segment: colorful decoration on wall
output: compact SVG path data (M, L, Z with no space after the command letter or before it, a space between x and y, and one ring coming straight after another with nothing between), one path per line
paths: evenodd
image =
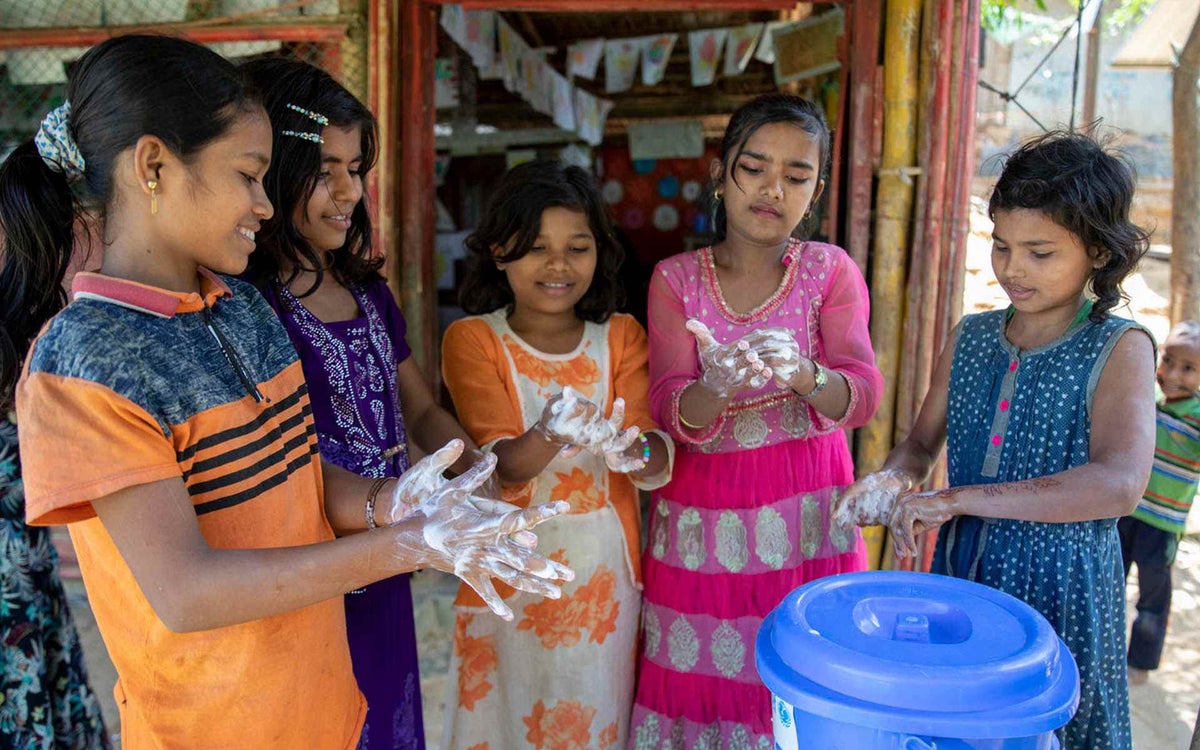
M652 223L654 227L660 231L667 232L674 230L679 226L679 213L675 206L668 204L660 204L654 211L652 218Z
M620 202L624 196L624 189L622 184L619 180L610 179L604 183L601 189L601 193L603 198L608 205L614 205Z
M724 75L729 76L741 74L745 69L754 51L764 27L764 23L753 23L729 29L728 39L725 52Z
M673 33L648 36L639 38L641 52L642 72L642 84L647 85L657 85L663 78L674 46L678 38L678 34Z
M718 62L720 58L722 48L730 30L722 28L696 31L689 32L689 50L691 69L692 85L696 87L710 85L715 79Z
M672 199L679 195L680 188L678 179L672 175L668 175L661 178L658 183L658 192L661 197L667 199Z
M628 90L633 84L639 59L641 55L641 48L639 39L623 39L619 40L606 40L605 45L605 93L618 93Z

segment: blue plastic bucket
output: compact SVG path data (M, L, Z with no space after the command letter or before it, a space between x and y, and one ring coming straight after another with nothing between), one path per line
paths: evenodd
M1079 676L1074 659L1045 618L1024 602L986 586L946 576L900 572L868 572L825 577L794 590L763 622L756 640L756 666L763 682L771 691L776 750L855 750L892 748L903 750L1052 750L1059 747L1053 731L1069 722L1079 703Z

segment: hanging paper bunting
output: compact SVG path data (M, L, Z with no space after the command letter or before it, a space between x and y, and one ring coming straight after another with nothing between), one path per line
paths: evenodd
M605 93L619 93L628 90L633 84L641 51L638 39L622 39L620 40L606 40L605 45Z
M790 25L791 21L772 21L767 24L760 40L754 54L754 59L767 64L773 64L776 56L774 42L774 34L775 30L785 26Z
M534 110L549 116L553 116L553 85L549 76L554 72L538 51L530 50L523 63L523 74L522 94Z
M459 4L445 4L441 8L439 23L451 39L462 47L465 36L465 12Z
M501 60L503 67L503 80L505 88L510 92L521 93L523 70L523 58L529 48L524 41L511 27L507 22L500 18L497 22L497 31Z
M483 69L489 68L495 63L496 49L496 12L491 10L472 10L465 13L464 39L461 45L471 58L476 67Z
M594 81L605 47L605 40L601 38L574 42L568 48L567 77L572 78L578 77Z
M722 47L728 34L728 29L710 29L689 32L689 52L691 67L692 85L697 87L708 85L714 81Z
M577 131L583 140L593 146L600 144L603 139L604 128L607 117L613 106L613 101L598 98L581 89L575 88L574 94Z
M678 38L678 34L672 33L642 37L636 40L641 51L641 76L643 85L655 85L661 82L666 70L672 50Z
M752 23L737 27L728 28L729 35L725 52L724 75L730 76L738 75L744 71L752 55L764 26L762 23Z
M571 83L566 77L551 69L549 75L552 91L552 116L556 125L563 130L572 131L576 130L576 122L572 92L573 87Z

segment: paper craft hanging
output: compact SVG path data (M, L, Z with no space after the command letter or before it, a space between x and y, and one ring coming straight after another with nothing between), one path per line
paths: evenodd
M524 41L511 27L508 23L502 19L497 19L497 33L501 60L503 67L503 80L506 90L515 93L520 93L523 72L522 68L523 56L528 48Z
M460 4L447 4L441 6L439 21L440 25L451 39L462 47L465 36L465 12Z
M753 23L729 28L725 52L724 75L729 76L738 75L744 71L751 57L764 27L763 23Z
M464 36L460 44L471 58L476 67L483 69L492 67L495 61L496 51L496 12L491 10L472 10L465 13Z
M767 64L773 64L776 56L773 38L776 30L790 25L791 21L775 21L767 23L754 53L754 59Z
M666 70L672 50L678 38L678 33L672 33L642 37L637 40L641 51L641 77L643 85L655 85L661 82Z
M571 83L566 77L551 69L549 75L552 92L552 116L555 124L563 130L572 131L576 130L576 122L572 92L573 87Z
M521 95L526 99L534 110L549 116L553 116L553 84L550 77L553 70L538 51L530 50L529 54L524 58L522 66L523 78Z
M715 79L717 65L720 58L721 51L728 34L728 29L709 29L689 32L689 54L691 67L692 85L696 87L710 85Z
M613 101L598 98L581 89L575 88L574 94L577 131L583 140L593 146L599 145L603 139L605 123L613 105Z
M590 80L594 80L605 46L605 39L600 38L574 42L568 47L567 68L567 77L572 78L578 77Z
M637 39L623 39L619 40L606 40L605 45L605 92L610 94L627 91L633 84L640 55L640 46Z

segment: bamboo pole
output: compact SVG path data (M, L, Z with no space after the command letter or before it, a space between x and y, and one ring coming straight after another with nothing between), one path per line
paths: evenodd
M884 391L879 409L874 418L861 432L858 456L859 470L871 471L881 466L892 445L901 344L906 260L910 243L914 189L910 171L916 160L916 113L918 93L918 48L920 33L920 0L888 0L886 10L884 56L884 107L883 140L871 274L871 334L878 366L884 377Z
M871 213L874 174L874 158L875 148L874 121L881 13L880 3L870 0L855 0L851 15L851 66L847 107L849 111L848 134L847 191L845 245L848 253L865 276L870 245Z
M969 227L971 189L975 167L976 105L979 73L978 62L981 33L980 17L981 0L969 0L963 19L965 60L962 82L962 101L958 123L959 135L953 165L953 174L958 175L957 193L952 193L951 239L945 276L948 280L948 298L945 303L946 315L955 322L961 313L965 280L966 249Z
M1191 30L1173 72L1173 157L1174 173L1172 205L1170 276L1170 320L1173 325L1183 320L1194 319L1200 314L1200 214L1195 210L1200 201L1200 112L1197 107L1197 82L1200 77L1200 18Z

